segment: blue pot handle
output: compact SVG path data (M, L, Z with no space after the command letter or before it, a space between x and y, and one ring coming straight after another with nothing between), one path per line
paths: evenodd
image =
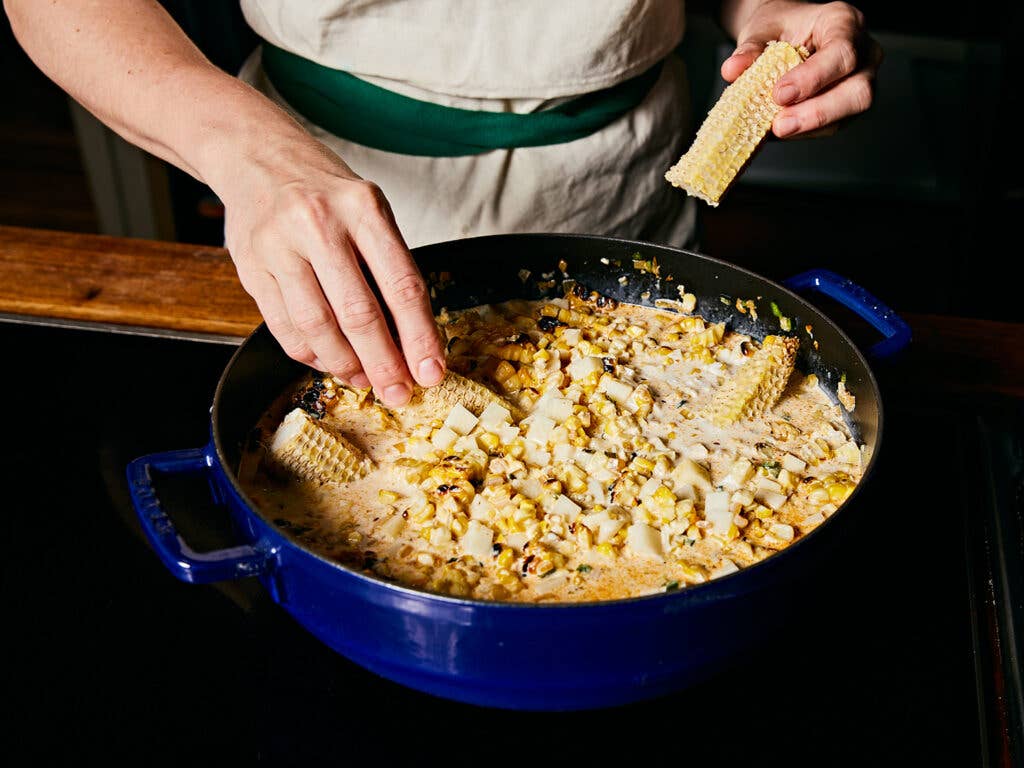
M865 289L848 279L827 269L814 269L794 276L783 281L786 287L796 292L812 290L829 296L857 314L886 337L867 350L868 357L878 360L888 358L900 352L908 346L911 340L911 330L908 324L893 310Z
M218 488L213 476L213 462L205 449L189 449L147 455L134 460L128 465L127 474L131 499L144 532L163 563L178 578L188 583L201 584L262 575L269 572L275 561L276 552L273 548L246 545L202 553L193 550L182 540L170 518L163 509L153 486L153 471L172 475L185 474L204 474L207 478L213 499L218 504L222 502Z

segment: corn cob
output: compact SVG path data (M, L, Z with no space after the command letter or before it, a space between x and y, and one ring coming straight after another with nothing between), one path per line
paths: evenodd
M726 426L742 418L756 418L770 410L779 399L793 370L799 343L796 337L767 336L759 349L740 367L739 371L716 392L712 402L709 417L713 423L719 426Z
M518 414L519 409L485 386L448 370L440 384L419 391L418 401L437 413L446 413L457 404L460 404L478 417L489 404L494 403L506 408L514 415Z
M727 87L699 129L691 147L664 176L669 182L715 207L724 193L737 176L765 137L780 107L772 98L772 90L779 79L809 55L802 46L796 47L782 41L770 42L755 62Z
M372 461L346 439L312 418L299 407L287 414L274 434L270 447L270 454L279 464L294 474L309 480L322 483L342 483L364 477L374 466Z

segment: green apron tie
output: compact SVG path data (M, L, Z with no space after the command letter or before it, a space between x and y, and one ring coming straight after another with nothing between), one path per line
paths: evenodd
M372 148L401 154L438 157L474 155L496 149L548 145L568 142L590 135L639 105L661 73L661 62L635 77L611 87L574 98L548 110L524 114L468 110L444 106L403 96L344 72L327 67L264 42L262 56L263 68L271 83L291 107L313 123L339 137Z

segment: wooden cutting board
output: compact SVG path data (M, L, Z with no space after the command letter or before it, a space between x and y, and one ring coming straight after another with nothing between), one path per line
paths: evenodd
M257 306L241 286L227 251L216 247L0 226L0 321L57 325L106 331L177 337L236 344L262 321ZM915 338L900 364L901 376L891 377L899 387L939 394L1000 394L1024 398L1024 324L935 315L904 314Z

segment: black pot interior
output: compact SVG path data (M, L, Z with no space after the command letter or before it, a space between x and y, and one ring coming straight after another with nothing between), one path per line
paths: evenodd
M874 453L880 429L881 407L877 385L866 360L849 338L828 318L803 299L784 288L742 268L698 254L667 247L617 239L573 235L529 234L488 236L426 246L413 252L431 286L435 312L445 307L451 310L517 298L554 298L563 295L562 279L569 279L622 302L653 306L657 298L679 299L678 285L697 296L696 314L760 340L766 335L781 333L779 318L772 312L771 301L792 321L792 333L802 340L798 366L804 373L814 373L833 399L842 376L847 389L856 397L856 409L846 417L852 433ZM263 324L241 346L226 369L218 387L212 412L215 441L225 469L237 469L242 445L261 415L282 390L305 370L303 366L287 358ZM657 260L659 276L633 268L633 259ZM736 309L736 298L755 300L757 319Z

